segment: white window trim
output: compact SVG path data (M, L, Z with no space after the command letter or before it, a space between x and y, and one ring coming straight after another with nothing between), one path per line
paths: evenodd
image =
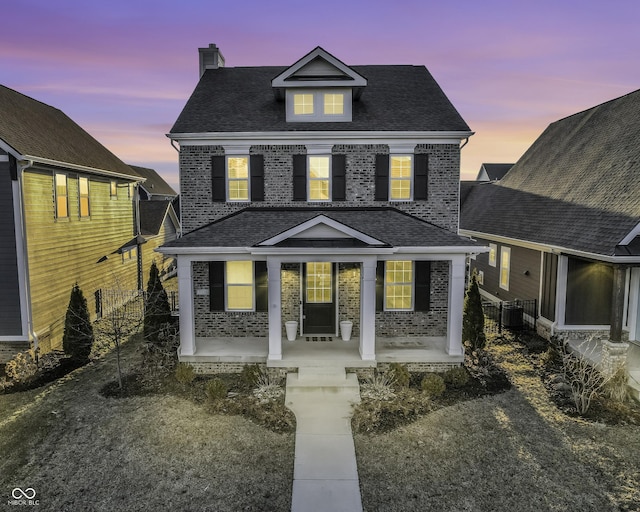
M352 121L352 89L341 87L328 87L319 89L307 88L301 88L287 89L285 94L286 112L286 122L348 122ZM324 93L337 94L343 94L344 98L342 114L324 114ZM313 94L313 114L295 114L294 109L294 94Z
M61 173L55 172L53 178L54 191L55 205L55 220L65 220L70 219L69 196L69 176L65 173ZM65 177L65 183L66 195L65 193L67 216L60 216L58 209L58 201L57 178L58 174Z
M332 156L324 154L307 154L307 174L306 178L307 198L307 202L316 203L321 203L332 202ZM311 199L310 195L311 193L311 186L310 188L311 181L323 181L326 179L311 178L310 173L310 158L317 158L319 157L323 157L328 159L329 168L328 185L328 189L329 199Z
M225 156L225 190L226 198L227 202L238 203L246 203L251 202L251 180L250 155L246 154L230 154ZM230 158L246 158L247 162L247 199L231 199L229 196L229 181L243 181L245 178L239 179L229 179L229 170L228 163Z
M490 250L488 254L488 262L489 266L496 267L497 265L497 244L493 243L489 243L489 246Z
M78 176L78 218L83 219L87 219L91 218L91 199L90 195L91 187L89 178L84 176ZM81 202L82 198L80 183L81 180L86 180L87 184L87 193L88 215L84 216L82 214L82 206Z
M509 290L510 280L511 255L511 247L501 246L500 261L499 286L499 287L507 291ZM506 268L507 271L506 276L506 284L503 284L502 279L502 273L504 268L503 265L504 260L503 256L506 252L508 254L508 258L507 262L508 264Z
M387 263L390 261L397 261L395 260L388 260L384 262L384 275L383 298L383 311L398 311L403 312L414 311L415 307L415 261L411 260L405 260L407 261L411 261L412 265L411 286L411 303L410 308L387 308L387 295L386 290L388 285L409 284L404 282L400 283L388 283L386 277L387 279Z
M227 263L225 260L224 269L224 289L225 311L238 313L239 312L256 312L255 271L255 262L251 260L252 276L252 284L237 284L228 282L227 273ZM231 286L243 286L250 287L252 292L252 309L235 309L229 308L228 303L228 287Z
M388 200L391 202L406 202L413 201L414 192L414 188L415 160L414 155L409 153L395 153L389 155L389 173L388 196ZM411 174L409 178L410 184L410 194L409 198L394 199L391 197L392 191L392 184L394 180L407 179L405 178L392 178L391 171L391 159L394 157L410 157L411 161Z

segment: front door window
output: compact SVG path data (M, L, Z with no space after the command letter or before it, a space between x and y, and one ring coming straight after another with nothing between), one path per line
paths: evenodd
M305 334L335 334L335 287L334 264L329 262L309 262L305 264L304 282L303 328Z

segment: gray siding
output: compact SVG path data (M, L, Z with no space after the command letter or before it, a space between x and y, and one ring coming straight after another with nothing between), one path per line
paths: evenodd
M18 336L22 334L21 329L22 320L21 315L15 233L15 226L12 184L10 173L10 164L6 161L0 161L0 217L3 221L0 225L0 283L2 283L2 293L0 293L0 336Z

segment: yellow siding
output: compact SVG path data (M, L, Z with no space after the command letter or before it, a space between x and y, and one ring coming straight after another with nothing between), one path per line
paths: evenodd
M77 281L88 302L90 312L95 318L95 305L94 294L96 290L113 288L117 286L127 289L137 289L137 263L135 258L123 263L121 254L112 254L134 236L133 223L133 201L128 196L126 182L119 181L117 200L110 198L110 181L98 177L80 174L89 178L90 218L79 219L78 174L68 172L69 219L55 219L55 200L53 190L53 172L25 171L24 181L25 215L27 230L27 247L29 258L29 271L34 328L36 334L51 341L46 343L42 350L61 348L64 320L72 286ZM105 256L109 257L106 261L98 262Z

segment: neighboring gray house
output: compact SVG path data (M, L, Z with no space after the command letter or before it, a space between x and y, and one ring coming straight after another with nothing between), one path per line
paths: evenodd
M575 337L586 337L594 333L614 342L631 341L631 354L640 353L640 140L640 90L552 123L502 179L495 183L465 184L465 198L461 210L461 232L490 247L490 253L479 255L472 264L483 277L482 293L489 298L506 300L537 299L539 307L538 331L546 337L559 333Z
M514 164L512 163L483 163L480 169L476 178L476 181L486 182L487 181L497 181L501 180Z
M154 200L173 201L178 195L177 193L154 169L131 165L134 171L145 178L145 181L140 185L139 190L140 199L144 201L147 200Z
M372 366L397 360L424 369L446 368L463 362L461 331L466 259L483 248L458 234L460 143L473 134L425 67L405 65L348 66L318 46L291 66L227 68L217 46L200 49L200 80L168 136L179 145L182 224L184 236L159 249L178 258L181 338L179 357L202 372L233 368L248 362L265 362L271 366L294 367L316 361L340 359L347 366ZM347 341L336 341L342 328Z

